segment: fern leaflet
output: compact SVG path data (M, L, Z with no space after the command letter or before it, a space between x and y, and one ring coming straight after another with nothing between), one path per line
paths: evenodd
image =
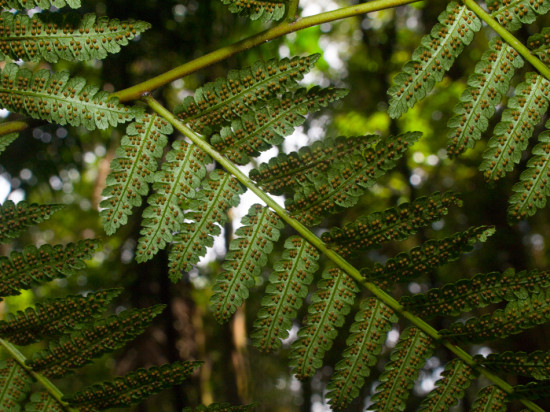
M0 409L4 411L18 411L21 409L17 406L26 398L31 386L32 380L31 376L18 364L13 359L9 358L0 362Z
M210 302L216 319L220 322L226 322L230 317L249 295L249 289L255 285L256 279L261 273L262 268L266 265L268 254L273 250L273 242L278 241L281 229L285 227L278 215L266 207L256 204L251 207L247 215L243 217L241 227L237 229L235 233L238 237L231 240L225 262L222 264L223 272L217 275Z
M529 399L534 400L542 398L548 398L550 393L550 380L546 380L542 381L531 382L527 384L523 385L519 385L514 388L514 392L508 396L511 399Z
M475 355L476 362L493 371L498 372L502 371L516 374L539 380L546 380L550 379L550 353L541 351L536 351L531 353L507 351L502 353L491 354L486 357L479 355Z
M527 45L531 48L531 52L541 59L541 61L547 65L550 63L550 27L543 27L542 32L531 36L528 38Z
M52 204L50 205L29 204L23 201L16 204L10 200L6 200L0 207L0 243L5 243L7 240L16 238L28 227L42 222L49 219L56 212L64 208L63 205Z
M481 20L465 6L460 5L455 2L450 2L446 10L438 16L439 23L433 27L430 34L423 37L420 46L413 53L412 60L403 67L403 71L394 78L394 85L387 91L390 97L389 114L392 118L398 118L418 101L424 98L443 77L446 71L450 69L454 61L462 51L465 45L471 44L475 33L481 29Z
M257 404L240 405L236 406L223 402L225 403L213 403L207 406L201 405L194 408L192 407L185 407L181 412L244 412L256 410Z
M58 401L49 394L45 392L38 393L33 393L30 398L30 402L26 404L25 408L25 412L64 412L66 411L65 407L61 406Z
M529 24L535 21L537 14L546 14L550 9L550 2L547 0L494 0L487 3L488 8L494 18L504 27L508 30L513 31L517 30L524 24Z
M286 5L289 0L222 0L223 4L229 5L229 11L233 13L237 13L241 15L249 17L252 20L258 20L265 22L272 20L279 20L284 16Z
M11 133L4 135L0 136L0 154L3 153L8 146L19 137L19 133Z
M308 286L313 280L313 275L318 269L317 261L320 253L310 244L299 236L292 236L285 241L283 257L275 263L274 270L269 277L269 283L262 301L262 307L258 313L258 317L254 324L255 331L251 335L254 345L262 351L271 352L281 347L281 340L286 338L299 309L308 293Z
M505 412L506 410L507 394L499 388L495 386L487 386L479 391L474 402L472 406L471 412Z
M58 8L62 8L68 6L74 9L81 7L81 0L0 0L0 8L5 9L12 9L12 8L17 10L30 9L37 7L48 10L52 6Z

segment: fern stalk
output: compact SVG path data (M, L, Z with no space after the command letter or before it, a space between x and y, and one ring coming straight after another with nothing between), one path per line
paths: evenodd
M288 5L287 3L286 8L284 20L290 23L291 23L296 20L299 3L299 0L289 0Z
M79 412L78 409L71 408L66 401L62 400L64 394L47 378L41 374L33 371L26 363L26 358L14 345L5 340L0 338L0 344L19 365L38 382L42 385L47 392L68 412Z
M305 239L314 246L334 263L386 305L416 326L426 334L448 349L469 366L473 368L507 393L513 393L513 387L505 381L485 368L478 365L471 355L459 347L449 342L432 326L412 313L405 310L401 304L391 296L372 283L366 281L357 269L335 252L328 248L321 240L302 224L290 216L284 208L259 188L234 164L215 150L212 146L179 120L169 111L150 95L146 95L143 100L158 114L163 117L201 149L208 154L244 185L254 193L271 208L288 224L293 228ZM519 400L530 410L538 412L545 412L541 407L526 399Z

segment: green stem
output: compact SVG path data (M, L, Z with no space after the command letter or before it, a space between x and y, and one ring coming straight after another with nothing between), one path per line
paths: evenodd
M289 0L288 4L286 6L286 10L284 20L288 22L292 22L296 20L299 2L299 0Z
M67 411L72 412L78 412L79 409L71 408L68 403L62 400L64 394L46 377L34 371L25 363L27 358L12 344L3 339L0 338L0 345L2 345L13 359L30 375L43 386L48 393Z
M233 55L284 35L317 25L367 13L395 7L420 1L421 0L374 0L369 2L343 8L299 19L293 22L284 22L272 28L207 54L129 88L114 93L113 97L118 97L121 102L125 102L138 99L145 94L168 83L197 71L203 68L223 60Z
M512 47L541 74L550 81L550 69L537 57L531 53L529 49L499 23L473 0L463 0L463 3L469 8L481 19L496 32Z
M426 334L436 340L451 351L464 362L489 379L507 393L513 393L513 387L509 384L483 367L477 365L473 357L459 347L445 340L441 334L429 324L412 313L405 310L401 304L391 296L372 283L366 281L357 269L335 252L327 247L323 241L302 224L289 215L287 211L268 195L254 184L236 165L216 151L213 147L178 119L169 111L151 96L149 95L143 98L153 110L168 121L179 131L188 138L197 146L209 155L240 181L244 185L254 193L279 215L283 220L297 231L300 235L324 254L335 264L364 287L385 304L420 329ZM521 399L522 403L532 411L543 412L543 410L531 401Z

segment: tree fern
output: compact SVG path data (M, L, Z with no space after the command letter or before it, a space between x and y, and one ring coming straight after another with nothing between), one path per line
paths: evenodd
M270 21L271 20L279 20L284 16L286 4L288 4L289 0L222 0L223 3L229 5L229 11L248 17L252 20Z
M488 8L494 18L503 26L509 30L513 31L519 29L522 24L528 24L534 22L538 14L546 14L550 9L550 3L546 0L493 0L487 2Z
M49 205L29 204L23 201L16 204L10 200L6 200L0 207L0 243L4 243L8 240L18 237L22 231L26 229L30 226L47 220L55 213L63 208L63 205L53 204Z
M421 46L417 48L413 54L412 60L403 67L403 71L395 77L394 84L388 91L390 98L389 114L393 118L399 117L420 100L424 98L443 77L446 71L450 69L455 60L462 51L465 45L469 44L473 39L475 33L481 29L481 21L475 14L466 7L451 1L444 12L438 16L439 23L432 28L430 35L424 36L421 42Z
M507 394L496 386L488 386L479 391L477 395L471 410L473 412L506 412L506 402Z
M63 7L68 6L74 9L81 7L81 0L0 0L0 7L6 9L6 8L10 9L11 8L19 10L26 9L31 9L37 7L44 9L48 9L52 6L59 8Z

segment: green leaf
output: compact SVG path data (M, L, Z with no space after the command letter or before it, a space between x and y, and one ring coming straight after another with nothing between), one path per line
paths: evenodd
M142 196L147 195L150 183L154 182L157 163L163 154L163 150L168 140L167 135L171 134L173 130L171 125L157 115L144 114L136 116L136 121L127 127L126 134L122 139L120 147L116 150L116 157L111 163L111 170L106 181L106 187L101 194L106 197L99 205L105 209L100 212L106 234L111 235L121 226L127 223L128 218L132 212L132 208L142 206Z
M210 175L201 191L197 195L189 204L189 211L184 217L191 222L181 224L181 231L174 236L174 242L171 246L169 257L169 273L171 280L175 282L181 278L183 271L189 271L206 253L207 248L213 246L214 236L221 234L221 228L227 220L227 212L229 208L238 206L243 188L230 174L216 169Z
M541 121L547 109L550 89L550 83L543 77L531 72L526 75L526 82L522 83L516 87L516 95L509 100L507 109L503 111L502 119L495 127L493 134L483 155L484 159L480 166L480 170L483 171L486 179L495 181L504 176L507 171L512 171L515 163L519 163L522 153L526 148L536 125Z
M285 14L286 5L289 0L221 0L224 4L229 5L229 11L233 13L237 13L243 16L249 17L252 20L259 20L263 22L267 22L271 20L280 20Z
M62 8L68 6L74 9L81 7L81 0L0 0L0 8L5 9L14 9L19 10L28 9L32 9L36 7L39 7L46 10L53 6L57 8Z
M475 67L475 73L468 78L468 87L460 97L460 102L454 109L455 116L449 120L447 125L450 129L448 152L449 156L457 156L469 148L473 148L476 142L487 129L489 125L489 120L494 115L497 106L508 91L511 79L517 69L523 66L523 61L518 52L498 37L494 37L489 43L489 50L484 53L480 61Z
M410 327L404 330L395 348L391 354L391 360L385 366L383 374L379 377L380 383L371 399L375 403L368 408L377 411L381 410L388 411L402 411L406 408L405 403L417 377L426 360L431 356L433 349L433 340L418 329L414 327Z
M69 373L74 369L84 366L92 359L113 351L123 346L129 341L142 333L148 327L150 322L164 309L165 305L158 305L146 308L130 310L126 310L117 315L113 315L105 319L101 319L89 325L83 325L69 336L64 336L58 341L51 342L47 349L34 353L33 357L26 362L32 369L48 377L61 377Z
M434 288L425 293L401 297L401 303L406 310L424 318L436 316L456 316L464 312L468 312L476 308L481 308L495 303L518 300L527 298L530 293L538 293L543 288L550 287L550 272L537 270L516 272L510 268L503 273L493 272L486 274L478 274L472 279L462 279L455 283L448 284L440 288Z
M287 199L286 205L287 209L297 220L306 225L314 225L320 223L325 216L330 213L336 213L345 208L354 206L363 194L376 183L377 179L395 166L397 161L405 152L410 145L420 138L421 132L407 132L394 137L389 137L378 142L376 146L365 150L361 156L357 154L335 161L328 170L316 176L312 176L313 180L304 182L292 199Z
M0 154L3 153L8 146L19 137L19 133L11 133L4 135L0 136Z
M0 256L0 296L8 296L20 294L21 289L29 289L33 286L57 278L61 278L75 273L85 267L84 260L90 259L100 243L95 240L85 240L75 243L70 243L65 246L59 245L54 246L46 244L38 248L28 245L20 252L12 251L9 257Z
M414 51L411 61L405 64L403 71L394 78L394 85L387 91L390 98L388 114L393 118L398 118L417 102L425 97L433 88L437 82L441 81L446 71L450 69L455 60L466 46L473 40L474 33L481 29L481 21L475 14L466 7L455 2L449 2L446 10L438 16L439 23L433 27L430 34L423 37L420 46Z
M252 111L244 114L238 119L233 121L230 126L226 126L221 129L220 134L216 134L212 137L211 142L215 149L234 162L242 165L248 163L251 157L257 156L262 152L282 143L285 136L291 135L295 128L304 123L307 112L315 112L346 95L349 91L341 89L314 87L308 90L303 88L285 94L279 98L267 102L258 108L254 107Z
M9 240L17 237L28 227L42 222L49 219L56 212L64 208L64 205L58 204L45 205L33 204L29 204L23 201L16 204L10 200L6 200L0 207L0 243L5 243Z
M392 288L395 283L406 282L427 272L457 259L463 254L472 250L475 243L484 241L496 231L493 227L481 226L482 227L472 228L464 232L459 232L450 237L440 240L432 239L425 242L420 246L414 248L407 252L399 253L396 257L389 259L385 264L375 263L373 268L365 268L361 270L362 275L369 281L374 283L381 288L388 289Z
M250 108L262 101L268 101L291 89L297 88L298 82L313 66L319 58L318 53L307 57L296 57L289 59L262 61L256 62L252 67L239 70L230 71L227 78L220 78L196 90L195 95L186 98L181 105L176 106L174 112L184 122L197 132L205 135L209 135L225 126L229 126L233 120L241 118Z
M474 358L477 363L494 372L505 372L528 377L539 380L546 380L550 379L550 352L544 352L539 350L531 353L506 351L502 353L497 353L491 354L486 357L477 354Z
M343 354L343 359L336 364L335 371L327 387L329 404L336 409L343 409L354 399L358 397L361 389L365 384L365 380L370 374L371 367L376 364L386 338L387 332L391 330L393 324L399 320L394 311L375 298L368 298L361 302L359 311L355 317L355 322L351 325L350 334L346 341L347 346Z
M506 29L510 31L518 30L523 24L529 24L535 21L538 14L546 14L550 9L550 1L546 0L489 0L487 3L488 9L492 16L494 18Z
M120 293L123 289L110 289L88 294L87 296L71 295L61 298L49 299L42 303L38 303L35 308L28 308L24 311L18 311L15 315L8 313L7 319L0 321L0 337L18 345L27 345L45 337L57 337L74 328L77 324L86 323L98 317L111 301Z
M550 381L548 380L543 381L531 382L525 385L519 385L514 388L514 392L508 396L511 399L528 399L532 400L543 399L550 397Z
M31 376L18 364L13 359L9 358L0 362L0 409L5 412L16 412L21 410L20 404L28 395L32 381Z
M295 188L311 176L315 176L323 172L333 163L339 159L350 156L361 154L365 149L378 141L379 137L375 135L356 137L340 137L334 138L328 136L321 140L315 141L311 145L302 147L299 151L288 154L282 152L270 159L268 163L263 163L250 171L250 178L254 180L260 188L275 195L292 194Z
M336 267L325 271L308 308L308 315L303 326L298 333L298 340L291 345L290 366L294 368L297 379L303 379L313 376L316 370L322 366L324 354L330 349L338 333L337 328L342 326L359 289L354 280L341 270Z
M487 386L479 391L472 407L471 412L506 412L507 393L503 391L496 386Z
M274 270L269 277L269 282L262 300L262 307L254 324L255 329L251 336L254 345L262 351L271 352L281 347L281 340L288 337L288 332L292 326L292 320L296 318L297 312L301 307L308 293L308 287L313 280L313 275L318 269L317 261L320 253L310 244L299 236L292 236L285 241L284 249L282 258L275 263Z
M528 47L532 50L530 51L542 60L541 61L547 65L550 65L550 27L544 27L541 33L538 33L529 37L527 43Z
M246 405L239 405L235 406L228 403L213 403L207 406L200 405L194 408L192 407L187 407L182 410L182 412L243 412L252 411L256 409L258 405L254 403Z
M429 393L418 409L419 412L438 411L446 411L464 397L465 391L476 377L473 369L458 359L453 359L445 365L445 368L441 375L441 377L436 383L436 388Z
M321 239L332 249L343 257L347 257L380 246L381 243L392 240L403 240L429 224L440 219L448 213L448 207L454 204L461 205L461 199L453 192L443 193L437 192L428 197L420 197L409 203L403 203L396 207L357 218L343 227L334 227L322 234Z
M202 180L206 174L205 163L210 163L210 158L198 147L183 140L179 140L173 143L173 149L167 154L161 170L155 173L152 179L155 193L149 196L147 201L149 205L143 212L142 228L140 232L141 236L138 241L136 260L142 262L149 260L159 251L174 240L174 233L180 231L183 226L184 210L189 200L195 197Z
M25 412L65 412L66 408L59 403L56 399L46 392L40 392L38 393L33 393L30 398L30 403L25 404Z
M82 16L73 13L65 14L45 12L37 13L30 17L25 14L13 14L8 11L0 14L0 61L8 58L12 60L37 61L44 60L54 63L60 60L77 61L83 61L106 58L109 53L117 53L135 37L151 27L148 23L133 20L121 21L117 19L98 18L93 14L87 14Z
M64 398L71 407L75 407L81 412L90 412L114 408L127 407L140 402L146 398L167 388L180 384L194 373L203 363L198 361L192 362L176 362L146 369L142 368L110 381L100 383L86 388L69 397Z
M267 263L267 258L273 248L273 242L277 241L280 235L280 230L284 228L284 224L276 213L265 207L255 203L241 221L242 226L237 229L235 233L238 237L231 240L225 261L222 265L223 271L217 275L210 302L215 318L221 323L226 322L249 295L249 289L253 287L263 268Z
M8 62L0 73L0 105L7 110L61 125L83 126L89 130L103 129L130 121L143 110L137 107L126 107L121 104L107 92L101 91L95 86L87 85L85 79L78 77L71 78L67 72L52 73L47 70L38 70L33 73L25 68L20 68L15 64Z

